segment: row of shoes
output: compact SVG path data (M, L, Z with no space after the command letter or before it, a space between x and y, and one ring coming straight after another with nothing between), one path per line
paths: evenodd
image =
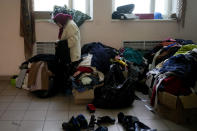
M62 125L62 128L66 131L81 131L81 129L86 129L89 131L104 131L108 131L108 129L109 128L101 126L104 124L115 124L115 119L108 116L99 117L96 119L94 115L91 115L90 121L88 124L88 122L84 115L81 114L76 117L73 116L67 123L65 121ZM139 121L139 120L137 117L129 115L124 115L124 113L120 112L118 115L118 123L119 123L124 127L126 131L157 131L156 129L152 129L146 125ZM96 124L99 127L95 130L94 129Z
M68 131L80 131L82 129L88 129L90 131L108 131L108 128L106 127L100 126L103 124L114 124L116 120L115 119L108 116L99 117L96 119L94 115L91 115L91 116L89 124L88 122L84 115L81 114L76 117L73 116L69 121L70 122L64 122L62 125L63 130ZM98 127L96 130L94 130L95 126L95 124L99 126Z

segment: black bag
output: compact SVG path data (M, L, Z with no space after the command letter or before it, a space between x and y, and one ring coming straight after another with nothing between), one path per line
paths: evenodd
M133 4L127 4L129 5L125 5L117 7L117 10L119 13L130 14L133 12L135 5Z
M70 54L70 50L68 46L68 41L66 40L60 40L62 41L58 41L56 48L55 56L57 61L57 67L54 80L55 86L57 91L58 89L61 92L67 92L67 90L72 90L72 84L69 78L75 72L78 65L81 61L81 60L75 62L71 62Z
M115 88L105 86L103 87L96 88L94 92L95 98L93 102L94 105L98 108L112 109L117 108L122 108L131 106L133 102L135 99L134 88L132 86L133 82L134 81L130 79L132 78L128 78L123 84Z
M114 11L112 14L112 19L121 19L125 20L126 18L123 13L117 12L119 11Z
M122 72L123 68L120 64L116 63L112 65L110 70L108 74L106 75L103 87L99 87L95 89L94 94L95 97L93 103L96 107L101 108L121 108L131 106L135 98L134 89L134 87L132 86L134 82L131 78L132 77L126 78L125 78Z
M57 68L56 70L54 82L55 82L56 90L60 90L58 91L63 92L65 89L67 83L66 83L68 79L70 74L69 73L69 64L71 63L70 54L70 49L68 47L68 41L66 40L60 40L62 41L58 41L55 52L55 56L57 61Z

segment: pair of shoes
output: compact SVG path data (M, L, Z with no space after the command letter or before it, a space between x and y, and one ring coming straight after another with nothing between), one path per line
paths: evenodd
M63 130L70 131L80 131L80 129L87 129L88 127L88 123L85 117L81 114L76 117L77 118L73 117L71 118L68 123L64 122L62 125Z
M79 123L80 124L80 128L83 129L87 129L88 127L88 122L85 117L81 114L77 116L76 119Z
M90 121L88 127L89 130L94 130L95 125L96 123L96 119L94 115L91 115Z
M140 120L136 117L132 116L127 115L129 116L125 116L121 111L118 115L118 122L123 125L124 128L128 131L134 131L134 123L139 121Z
M126 130L127 131L158 131L155 129L151 129L147 126L141 122L140 122L138 118L134 116L124 115L121 111L118 115L118 122L123 125L123 126Z
M67 124L65 121L62 125L63 130L70 131L80 131L80 125L78 121L77 122L76 118L72 117Z
M108 131L108 128L106 127L100 127L102 126L98 127L95 131Z
M98 125L103 124L114 124L116 120L115 119L108 116L104 116L102 117L98 117L97 122Z
M92 131L92 129L93 131L96 123L99 127L94 131L108 131L108 128L107 127L103 127L99 125L101 124L108 124L106 123L114 124L115 123L115 119L108 117L110 116L98 117L97 121L94 115L91 115L91 118L89 124L88 129Z
M135 131L158 131L155 129L151 129L147 126L141 122L137 121L139 122L135 122L134 126L135 124Z

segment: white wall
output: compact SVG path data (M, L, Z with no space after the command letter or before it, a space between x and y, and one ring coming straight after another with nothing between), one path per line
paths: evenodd
M188 3L186 19L186 24L184 29L179 29L178 25L174 22L147 22L125 21L111 21L111 0L94 0L94 20L91 22L86 22L79 28L81 29L82 43L87 43L95 41L99 41L111 46L118 48L120 47L123 40L162 40L168 37L177 37L185 39L191 39L197 41L197 36L196 38L197 31L197 27L196 25L197 21L197 17L196 10L197 0L188 0ZM18 73L18 67L24 60L24 50L23 39L19 36L20 10L20 0L0 0L0 14L1 18L0 23L0 61L0 75L12 75ZM58 29L56 25L50 23L44 22L36 22L36 31L37 41L54 41L57 39Z

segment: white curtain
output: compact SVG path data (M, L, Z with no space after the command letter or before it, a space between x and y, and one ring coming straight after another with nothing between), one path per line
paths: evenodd
M164 17L164 18L168 19L166 18L170 18L171 14L176 13L177 5L177 1L179 0L155 0L155 12L157 12L161 13Z
M186 8L187 4L187 0L178 0L177 5L177 14L176 12L177 16L177 22L183 27L184 27L185 21Z

